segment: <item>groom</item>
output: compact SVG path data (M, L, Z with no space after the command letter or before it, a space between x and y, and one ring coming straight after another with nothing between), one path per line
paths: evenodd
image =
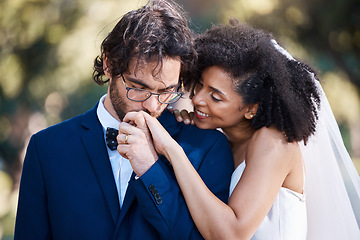
M99 84L109 83L107 94L103 96L95 107L84 114L51 127L32 136L24 162L20 188L15 234L15 239L61 239L65 240L72 239L100 240L107 239L202 239L192 220L170 164L163 156L158 156L150 138L145 136L144 141L132 150L139 163L134 167L116 151L116 136L118 127L126 112L143 110L156 117L183 148L192 163L211 191L221 199L227 202L230 177L233 167L232 156L226 136L214 130L203 130L177 122L174 116L165 110L167 105L176 101L181 97L183 88L195 57L191 33L183 14L175 4L160 0L153 0L143 7L125 14L103 42L101 55L95 59L94 79ZM135 141L130 134L125 136L124 142Z

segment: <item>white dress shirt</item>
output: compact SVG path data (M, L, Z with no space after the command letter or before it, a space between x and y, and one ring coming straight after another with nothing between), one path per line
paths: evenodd
M128 159L124 158L119 154L117 150L112 151L107 147L108 154L112 169L114 178L118 192L119 202L121 207L123 203L128 185L128 183L131 177L133 170L130 163ZM116 119L105 109L104 105L104 101L106 94L99 99L99 103L97 109L97 115L100 122L103 128L104 136L104 140L106 144L106 128L110 127L118 130L120 122Z

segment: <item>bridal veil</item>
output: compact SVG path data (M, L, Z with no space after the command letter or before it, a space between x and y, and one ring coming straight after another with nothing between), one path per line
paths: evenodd
M352 240L356 240L360 239L360 178L348 153L345 147L336 121L324 92L319 82L315 79L314 74L309 72L317 85L321 96L321 102L315 134L310 137L306 145L300 144L305 163L306 172L305 183L305 188L307 212L308 231L307 236L307 240L336 240L341 239ZM296 61L286 50L281 47L273 40L272 42L275 48L290 60Z

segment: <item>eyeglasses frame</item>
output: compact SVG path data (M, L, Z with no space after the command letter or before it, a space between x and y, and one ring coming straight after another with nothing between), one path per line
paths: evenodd
M181 91L169 92L158 93L154 93L148 90L144 89L135 88L129 87L127 85L124 77L122 73L120 75L124 84L126 91L127 89L126 97L130 100L136 102L143 102L149 99L152 95L156 95L157 97L158 102L162 104L171 104L177 102L184 94L184 88L183 81L181 81ZM141 91L150 93L150 94L146 99L142 100L134 100L130 98L129 98L128 94L131 89L134 89L138 91ZM160 101L160 95L164 93L178 94L180 95L176 101L172 102L168 102L168 103Z

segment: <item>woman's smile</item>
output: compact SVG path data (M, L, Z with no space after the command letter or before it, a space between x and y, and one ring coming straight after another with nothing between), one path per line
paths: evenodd
M200 119L204 119L210 117L210 115L200 111L195 108L194 111L195 116Z

